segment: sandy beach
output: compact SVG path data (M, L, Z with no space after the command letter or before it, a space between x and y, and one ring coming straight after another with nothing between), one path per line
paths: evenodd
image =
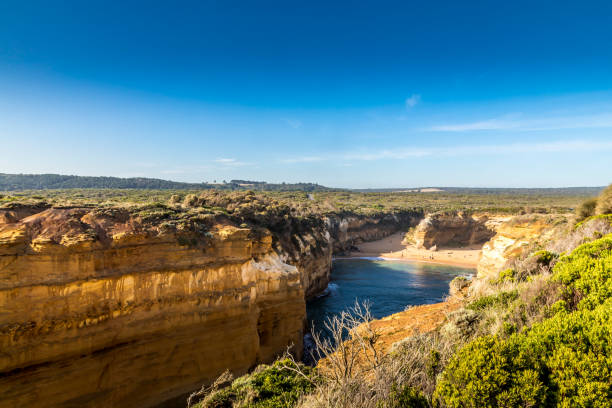
M476 267L480 257L482 244L469 247L442 247L435 251L417 248L413 245L403 245L402 242L405 233L401 232L392 235L381 240L369 242L357 245L358 251L354 251L349 254L349 257L380 257L411 261L427 262L468 267Z

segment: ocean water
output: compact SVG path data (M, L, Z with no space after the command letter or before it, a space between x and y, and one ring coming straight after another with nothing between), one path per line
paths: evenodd
M371 312L376 319L402 311L408 306L436 303L442 301L448 294L450 281L458 275L473 275L476 269L427 263L372 259L340 259L333 262L331 280L327 289L322 295L309 301L307 305L307 313L308 323L314 326L314 331L321 331L324 322L327 317L341 312L353 306L356 301L369 303Z

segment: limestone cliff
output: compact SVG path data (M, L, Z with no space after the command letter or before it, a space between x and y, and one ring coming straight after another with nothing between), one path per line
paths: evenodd
M259 363L269 361L293 344L298 353L301 347L306 298L325 288L328 282L332 253L357 241L381 237L402 227L402 222L411 222L413 214L371 217L331 215L320 222L305 220L281 222L268 228L241 226L224 217L194 217L169 221L145 218L142 214L119 208L51 208L47 206L0 210L0 355L0 407L35 405L43 401L46 407L148 407L184 394L215 378L227 368L239 375Z
M253 236L249 229L221 226L208 232L205 241L185 244L176 233L165 233L160 229L145 228L131 217L104 217L84 209L49 209L0 228L0 319L2 353L0 357L0 405L7 407L33 405L44 401L46 406L147 406L190 390L227 368L240 372L262 361L268 361L289 344L301 345L303 316L305 311L304 294L297 269L284 263L272 249L270 235Z
M440 247L445 245L458 246L466 246L476 244L480 244L490 239L495 234L496 220L491 220L486 216L474 216L462 214L449 214L435 213L427 216L419 223L414 233L414 238L417 248L431 248L434 246Z
M383 214L377 217L339 216L326 218L326 225L333 239L334 252L338 253L353 249L355 245L364 242L378 240L403 229L416 225L423 217L422 213L400 212L399 213Z
M554 226L550 216L540 215L533 215L529 216L518 216L510 219L500 224L494 237L483 245L481 257L478 265L477 272L478 278L495 278L504 267L510 258L514 257L520 254L526 246L538 240L542 241L547 239L549 234L552 234Z

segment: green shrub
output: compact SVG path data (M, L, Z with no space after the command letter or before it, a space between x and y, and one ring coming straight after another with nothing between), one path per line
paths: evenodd
M518 298L518 290L512 290L514 291L502 292L494 295L484 296L472 302L466 306L466 308L475 311L480 311L494 306L498 306L507 307L510 303Z
M611 226L612 224L612 214L602 214L598 215L595 215L587 218L576 224L574 228L577 229L583 226L588 222L592 220L601 219L607 221Z
M612 297L612 233L602 238L582 245L575 249L570 255L562 257L555 265L553 279L564 284L566 300L573 306L591 309L603 303Z
M595 209L597 205L597 198L593 198L585 201L577 208L576 213L577 216L579 220L582 220L591 216L595 215Z
M537 263L542 266L550 266L552 262L558 258L558 255L549 251L543 250L534 253L530 256L534 257Z
M409 386L400 387L396 384L393 384L389 395L386 399L378 401L376 405L379 408L429 408L429 404L427 398L420 392Z
M568 256L562 257L554 268L553 278L564 285L566 292L570 294L567 299L556 302L550 309L552 316L522 331L511 334L507 339L491 336L480 337L469 343L453 356L440 377L434 396L445 407L485 407L544 406L568 408L573 407L609 407L612 400L612 287L612 233L603 238L578 247ZM498 302L498 297L487 297L474 307L487 307Z
M516 275L516 271L512 268L508 268L500 272L497 280L496 280L492 283L501 283L506 281L513 282L515 279Z
M516 344L512 344L492 336L483 336L470 343L458 352L450 361L437 385L434 397L448 407L474 407L489 408L527 406L540 406L544 401L547 389L540 379L537 371L532 369L528 363L531 359L517 359L518 351Z
M597 215L604 214L612 214L612 184L610 184L600 195L597 199L597 203L595 211Z
M253 373L237 378L230 386L213 392L202 400L197 406L201 408L226 408L237 407L270 408L293 407L301 396L314 389L315 372L313 368L300 365L300 370L308 376L308 379L285 367L294 367L294 363L290 359L279 360L270 366L265 365L259 366Z
M531 330L513 335L506 340L490 336L481 337L466 346L455 355L443 373L435 394L445 406L454 407L550 406L565 407L608 407L612 397L612 385L609 380L612 373L612 358L610 354L612 330L611 309L612 303L608 303L607 307L601 306L596 309L571 313L559 313L552 318L533 326Z

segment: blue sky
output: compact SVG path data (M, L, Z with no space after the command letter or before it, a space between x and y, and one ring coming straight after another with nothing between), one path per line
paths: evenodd
M101 2L3 1L0 5L0 140L4 151L0 172L157 177L182 181L246 179L280 182L307 181L341 187L481 186L515 187L605 185L612 180L612 4L608 2L519 1L509 2L287 2Z

